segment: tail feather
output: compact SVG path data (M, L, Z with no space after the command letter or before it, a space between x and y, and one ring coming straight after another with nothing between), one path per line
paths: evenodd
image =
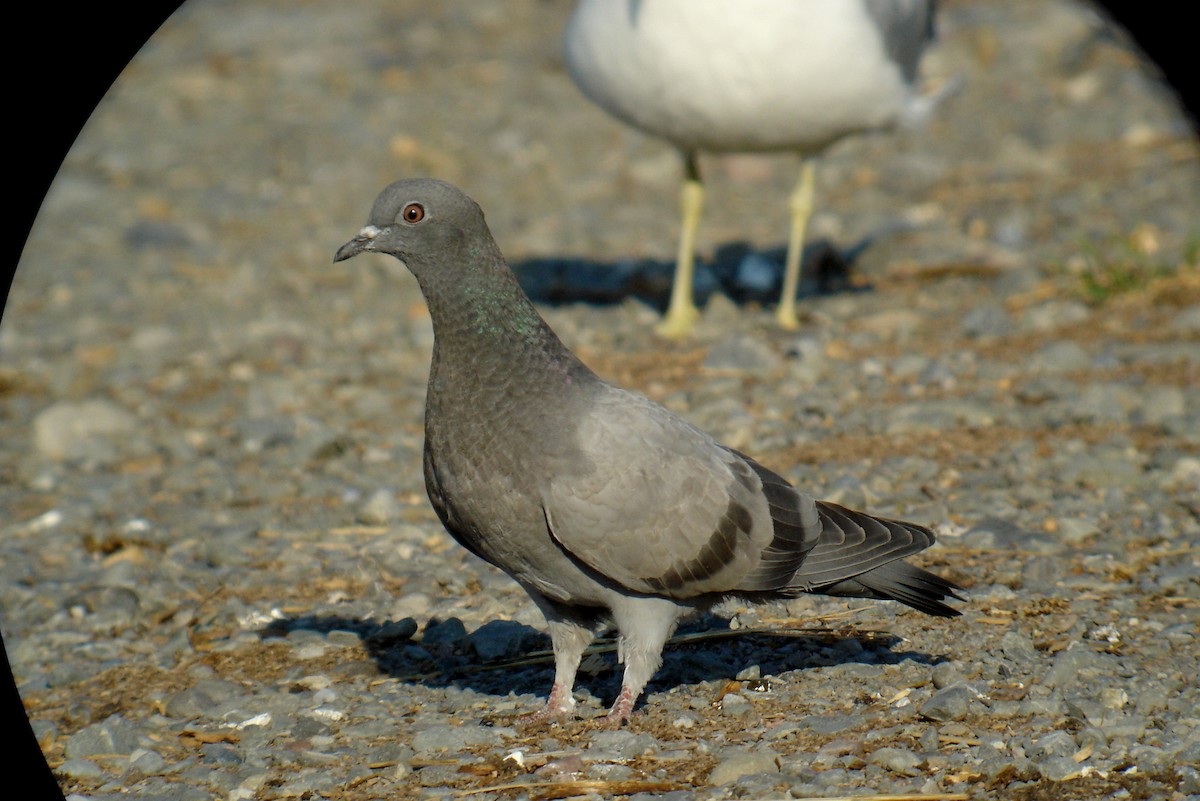
M954 593L962 587L902 560L934 544L935 536L929 528L917 524L870 515L826 501L816 501L794 489L786 480L736 450L730 452L742 458L757 474L774 524L773 539L762 551L757 568L744 578L738 590L749 593L776 593L792 596L804 592L841 596L895 600L930 615L948 617L962 614L942 601L947 598L962 599Z
M828 595L894 600L930 615L944 617L960 616L961 612L942 602L948 598L963 600L955 591L963 588L953 582L901 560L897 560L832 585L814 588L810 591Z
M818 542L803 558L789 584L803 591L817 591L821 587L833 586L923 550L933 544L935 537L928 528L916 524L869 515L828 502L818 501L817 505L821 526Z

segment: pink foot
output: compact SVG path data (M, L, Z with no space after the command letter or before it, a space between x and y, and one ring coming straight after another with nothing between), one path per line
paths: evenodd
M623 687L613 706L606 717L606 722L609 728L619 728L629 720L636 698L629 688Z
M569 718L573 715L575 703L569 692L565 691L556 683L552 688L546 704L536 712L519 716L520 722L530 724L553 720L559 720Z

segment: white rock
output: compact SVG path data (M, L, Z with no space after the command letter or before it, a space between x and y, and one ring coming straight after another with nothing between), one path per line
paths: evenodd
M114 441L132 434L138 428L138 421L135 416L111 401L100 399L91 399L78 402L60 401L45 409L36 416L33 422L35 448L42 454L57 461L85 456L97 441Z

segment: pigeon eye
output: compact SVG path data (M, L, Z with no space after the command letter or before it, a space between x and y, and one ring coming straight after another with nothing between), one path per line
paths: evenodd
M421 221L425 216L425 209L421 204L413 202L405 206L401 213L401 218L408 223L416 223Z

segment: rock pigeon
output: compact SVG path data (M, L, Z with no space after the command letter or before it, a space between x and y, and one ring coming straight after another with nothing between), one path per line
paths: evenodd
M569 75L588 98L622 121L674 143L684 154L685 180L681 196L682 222L676 271L667 313L657 331L670 339L688 336L698 315L693 300L694 243L704 195L697 159L697 151L793 151L809 156L849 133L892 125L902 118L921 118L930 105L913 93L917 64L932 30L933 0L580 0L565 30L564 47ZM811 162L805 160L790 200L791 227L777 320L787 329L798 328L795 306L804 233L813 203L814 177Z
M448 532L465 548L508 574L523 587L546 618L555 656L556 679L540 717L568 715L574 706L572 691L581 656L601 625L615 624L619 632L619 659L624 665L622 688L607 717L616 726L627 720L645 685L660 666L663 647L682 617L730 597L753 601L787 598L806 593L896 600L934 616L960 614L942 601L955 595L956 584L902 561L932 544L935 536L924 526L874 517L809 497L747 455L725 446L650 399L603 381L564 346L520 288L488 228L479 205L444 181L422 179L393 182L376 199L365 227L336 252L335 262L366 252L386 253L401 260L417 279L432 317L434 341L425 412L424 474L429 500Z

